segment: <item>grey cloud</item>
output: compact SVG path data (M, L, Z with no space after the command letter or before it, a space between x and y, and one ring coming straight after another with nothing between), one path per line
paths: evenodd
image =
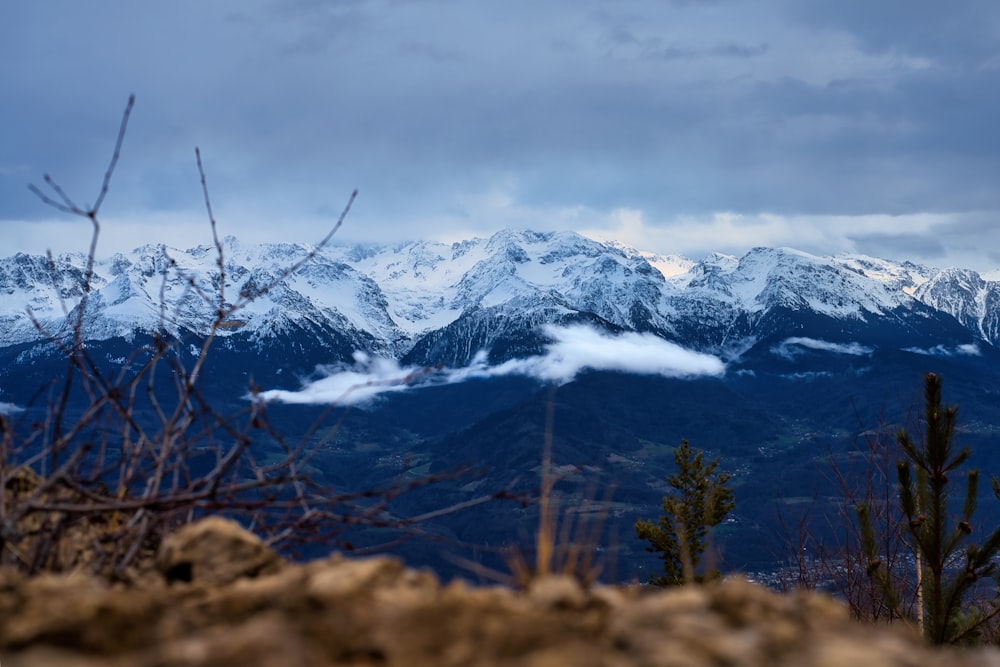
M805 337L790 337L771 349L771 353L791 361L808 349L852 356L869 356L875 349L856 342L848 343L837 343Z
M908 348L903 348L903 351L914 353L927 356L949 357L956 356L981 356L981 351L977 344L966 344L949 347L941 344L930 348L918 348L914 347Z
M27 170L0 169L0 219L48 217L24 187L48 170L81 199L92 198L106 163L125 97L135 91L139 100L108 207L141 218L146 211L198 211L201 205L191 149L198 144L206 156L210 184L224 218L247 225L337 210L343 195L358 186L357 226L380 238L427 235L435 221L460 219L470 228L487 216L468 201L499 187L522 208L641 209L650 225L668 225L679 216L720 212L835 215L1000 211L1000 131L1000 69L979 66L997 53L984 36L1000 15L994 4L880 3L774 0L758 3L557 1L496 3L357 1L343 2L249 0L234 7L186 0L162 6L110 0L93 6L54 0L44 10L24 2L0 5L0 64L0 85L15 103L0 107L0 165L23 165ZM830 32L848 35L830 54L808 50ZM958 228L948 247L969 236ZM928 60L927 67L906 64L905 58Z
M947 253L945 245L936 237L904 233L896 234L876 234L859 235L851 237L860 253L878 257L897 258L907 258L918 261L932 261L945 257Z
M444 49L432 43L419 42L405 43L400 48L400 52L405 55L426 58L436 63L455 63L462 62L468 59L468 55L458 50L448 49Z
M930 226L929 238L937 240L949 250L948 265L989 270L997 268L1000 264L1000 250L993 250L1000 247L1000 211L974 211L955 219ZM985 262L981 259L977 262L975 258L985 257Z
M970 0L959 3L942 3L935 0L883 0L879 2L869 2L865 0L822 0L807 2L786 0L785 5L788 15L815 29L841 29L855 36L867 50L875 52L902 52L930 56L937 59L975 64L985 53L996 53L996 4L990 0Z
M4 402L0 401L0 415L8 416L16 414L23 411L23 408L16 405L8 402Z
M666 60L694 60L712 57L751 58L762 55L768 51L768 45L763 43L755 45L732 43L727 43L705 48L697 48L672 45L662 47L655 43L647 46L643 49L643 57L647 59L656 58Z
M606 56L627 59L631 57L637 60L690 61L713 57L726 58L752 58L765 54L768 49L768 43L758 43L754 44L728 40L712 44L703 44L699 37L684 32L662 33L639 24L648 23L633 15L618 17L606 14L599 14L597 19L605 25L602 38L605 43L611 47Z
M713 55L734 57L737 58L752 58L762 55L768 51L769 46L767 43L751 44L745 44L734 42L728 42L713 47L710 51Z

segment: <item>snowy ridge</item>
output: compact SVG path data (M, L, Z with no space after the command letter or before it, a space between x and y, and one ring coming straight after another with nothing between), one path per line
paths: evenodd
M616 241L606 241L605 245L620 251L628 257L640 257L660 272L665 278L669 279L686 274L698 263L681 255L664 255L637 249Z
M761 329L775 313L804 313L842 323L844 331L881 320L914 329L929 317L958 322L976 339L995 345L1000 339L1000 284L969 270L945 270L857 255L819 257L788 248L755 248L739 258L716 253L699 261L644 252L615 242L601 243L570 232L546 233L507 229L492 236L451 244L419 242L390 245L329 246L298 271L279 282L285 271L314 250L303 244L273 244L243 247L231 236L224 241L225 283L220 284L216 249L210 245L181 250L148 245L97 263L85 320L87 338L101 340L160 330L204 335L219 307L220 286L226 308L248 294L258 295L230 317L218 334L263 342L303 332L322 343L334 337L368 352L399 358L419 349L425 361L447 348L447 363L458 363L498 340L517 340L546 323L583 320L614 329L650 333L708 352L748 346L766 333ZM67 335L67 313L73 316L82 298L85 257L65 254L54 259L18 254L0 260L0 347L41 340L32 317L51 335Z
M962 269L949 269L935 273L933 277L920 285L915 292L915 296L923 302L956 318L967 328L977 333L984 340L994 343L1000 339L1000 282L985 279L974 271Z
M862 276L883 283L891 289L900 290L908 294L913 295L917 289L938 273L937 269L925 267L909 262L900 263L861 255L844 254L832 258L836 263L857 273Z

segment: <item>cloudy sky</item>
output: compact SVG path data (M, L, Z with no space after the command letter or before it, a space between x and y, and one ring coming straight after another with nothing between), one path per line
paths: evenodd
M202 150L221 231L248 241L311 241L320 239L355 187L361 193L343 231L348 240L458 239L486 235L501 228L570 229L656 251L699 257L713 250L739 254L756 245L785 245L820 254L852 252L983 269L1000 268L1000 4L992 0L277 0L137 2L130 0L3 0L0 11L0 252L82 249L87 225L45 207L25 188L48 172L82 205L94 202L127 96L138 97L115 182L102 212L104 252L157 240L184 247L209 241L192 149Z

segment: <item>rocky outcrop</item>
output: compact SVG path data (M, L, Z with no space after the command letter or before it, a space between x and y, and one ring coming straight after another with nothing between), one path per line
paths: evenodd
M282 560L254 535L231 521L216 517L209 517L199 522L185 526L164 540L156 559L156 567L163 575L167 583L196 581L203 585L225 585L240 579L275 573L281 568Z
M818 667L900 665L1000 665L1000 654L986 650L973 652L933 651L906 629L865 626L852 621L842 604L812 592L781 595L736 578L711 586L652 592L638 587L582 587L568 577L541 577L525 592L453 582L444 586L430 573L410 570L391 558L349 559L339 556L306 564L283 563L253 536L225 521L214 520L191 526L165 542L157 563L161 573L129 587L113 586L87 576L43 576L27 579L10 574L0 576L0 663L5 667L76 667L102 665L119 667L387 665L425 666L546 665L601 666L814 665Z

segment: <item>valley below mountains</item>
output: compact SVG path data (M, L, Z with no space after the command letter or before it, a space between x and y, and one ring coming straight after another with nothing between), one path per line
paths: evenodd
M401 475L437 474L467 463L470 473L401 495L388 511L399 517L420 516L486 494L504 497L422 523L419 537L359 527L344 538L359 551L388 544L411 565L432 567L442 576L483 577L470 563L503 570L511 547L530 549L539 508L519 501L537 492L543 444L550 437L562 515L568 523L589 527L605 580L642 580L659 565L631 531L636 519L658 517L673 449L682 439L720 459L733 476L737 508L715 537L724 570L774 575L798 548L820 550L837 539L836 519L849 500L832 466L850 479L865 480L862 454L872 439L917 424L921 375L929 370L943 375L946 402L959 404L961 436L975 451L972 464L987 473L1000 472L1000 282L968 269L930 267L857 255L821 257L785 248L756 248L739 257L716 254L699 260L658 255L569 233L505 232L456 244L334 245L320 249L300 270L282 280L283 272L314 250L298 243L243 247L234 237L224 240L221 272L214 246L180 250L150 245L97 262L84 314L79 312L86 284L86 257L14 255L0 259L0 409L23 423L42 420L67 362L57 343L68 341L80 316L88 355L111 376L142 360L136 352L156 336L167 336L179 361L193 364L207 336L216 336L201 384L206 400L238 409L248 403L251 384L259 389L276 429L323 440L309 466L318 480L339 488L370 489ZM787 528L805 515L814 518L806 546ZM338 414L334 425L307 429L332 404ZM243 302L215 331L209 328L219 310Z

